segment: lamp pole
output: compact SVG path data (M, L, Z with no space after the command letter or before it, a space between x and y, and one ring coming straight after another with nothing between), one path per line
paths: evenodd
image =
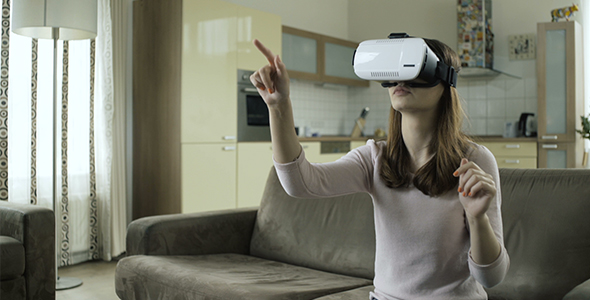
M58 277L59 255L60 243L58 237L60 219L58 218L59 212L58 194L60 190L58 185L57 164L62 159L58 156L60 152L60 144L57 139L60 135L58 130L60 105L57 96L57 82L58 78L57 61L58 40L84 40L96 37L97 29L97 0L62 0L58 1L38 0L20 0L12 1L11 16L12 31L17 34L39 39L53 39L53 124L52 137L53 149L52 182L53 186L52 193L54 212L56 217L55 228L55 248L56 252L55 263L56 290L62 290L76 287L82 285L82 280L76 278Z

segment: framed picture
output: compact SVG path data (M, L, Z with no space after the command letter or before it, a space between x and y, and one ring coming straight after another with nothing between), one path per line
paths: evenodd
M509 35L509 54L510 60L519 60L536 59L536 34L521 34L519 35Z

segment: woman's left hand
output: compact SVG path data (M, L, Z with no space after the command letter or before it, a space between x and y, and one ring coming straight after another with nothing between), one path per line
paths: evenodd
M468 217L478 218L484 215L488 209L492 200L496 194L496 190L495 183L492 176L483 171L478 165L463 158L460 167L452 174L456 177L460 177L458 190L460 202L461 202Z

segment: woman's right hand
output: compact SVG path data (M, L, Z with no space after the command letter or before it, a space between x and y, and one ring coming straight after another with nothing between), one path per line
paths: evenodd
M255 39L254 44L267 59L269 64L263 67L251 75L250 79L253 85L257 88L259 93L269 107L278 106L278 105L287 103L289 99L289 78L285 64L281 61L278 55L275 56L270 49L266 48L259 40Z

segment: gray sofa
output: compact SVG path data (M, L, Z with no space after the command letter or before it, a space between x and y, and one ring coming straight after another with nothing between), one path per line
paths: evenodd
M22 299L33 300L55 300L55 287L56 283L55 268L56 259L55 252L55 223L53 210L33 205L13 203L0 200L0 299L18 300Z
M122 299L319 299L323 300L368 299L368 294L373 288L375 239L371 198L364 193L324 199L296 199L286 195L273 168L268 179L260 208L242 209L191 214L148 217L132 222L128 228L127 243L128 257L119 261L116 271L116 293ZM532 170L500 169L505 244L511 259L510 272L502 283L488 290L490 299L540 300L545 299L590 299L590 170Z

